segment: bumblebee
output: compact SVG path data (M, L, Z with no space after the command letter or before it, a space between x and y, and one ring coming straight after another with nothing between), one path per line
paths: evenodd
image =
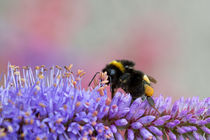
M102 69L102 72L107 72L108 78L108 83L106 84L110 85L110 89L112 94L112 99L118 88L119 88L123 89L126 93L130 93L132 97L132 100L134 100L140 97L144 100L147 99L148 102L153 108L155 104L153 99L151 96L153 95L154 91L152 87L151 86L151 82L155 83L157 82L154 78L143 73L142 71L136 70L134 68L135 63L131 61L127 60L113 60ZM97 74L97 72L92 79L89 84L90 85L93 80Z

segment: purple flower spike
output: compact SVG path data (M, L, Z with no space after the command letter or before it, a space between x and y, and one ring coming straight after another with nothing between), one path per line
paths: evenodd
M108 98L105 83L102 79L106 79L104 73L100 77L99 84L87 90L81 88L81 79L85 72L79 69L76 73L71 71L71 65L63 67L58 66L52 67L47 70L45 66L38 66L33 69L27 66L22 68L9 64L7 74L0 78L0 82L5 84L0 86L0 139L34 139L38 140L45 139L57 139L88 140L107 139L112 140L116 139L120 140L124 139L133 140L135 139L140 140L144 139L159 140L170 138L175 140L194 139L199 140L210 139L210 97L201 100L197 97L188 98L186 100L182 97L173 104L171 98L161 96L154 98L155 103L155 107L160 113L160 114L145 101L139 98L132 102L132 95L119 92L117 92L112 100ZM73 73L77 75L75 77Z

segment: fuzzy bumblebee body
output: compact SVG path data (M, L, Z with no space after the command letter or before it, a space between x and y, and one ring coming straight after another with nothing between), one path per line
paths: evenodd
M127 60L113 60L113 61L106 65L106 67L101 71L106 72L107 72L109 82L106 84L110 84L111 94L112 92L112 98L118 88L121 88L126 92L131 94L133 99L134 100L139 97L143 97L142 98L145 96L147 97L151 97L153 94L153 89L150 85L150 79L152 79L153 82L155 82L154 78L149 78L149 77L142 72L134 69L134 62Z
M105 68L101 71L103 72L107 72L108 78L108 84L110 85L110 89L112 94L112 99L114 95L118 88L121 88L126 92L131 94L133 100L138 99L136 98L141 97L143 101L144 100L147 99L148 103L154 108L157 110L154 106L155 104L153 99L151 96L153 95L154 91L150 84L152 83L150 82L156 83L156 80L150 76L148 76L142 72L138 70L135 70L134 67L135 63L131 61L127 60L114 60L105 66ZM89 84L89 86L95 77L99 72L97 72L92 79Z

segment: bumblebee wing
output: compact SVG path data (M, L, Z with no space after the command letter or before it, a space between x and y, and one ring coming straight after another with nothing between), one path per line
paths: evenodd
M157 82L157 80L151 76L147 75L149 79L151 82L156 84Z
M129 73L124 73L123 75L119 77L119 85L122 87L128 86L130 82L131 78L131 74Z

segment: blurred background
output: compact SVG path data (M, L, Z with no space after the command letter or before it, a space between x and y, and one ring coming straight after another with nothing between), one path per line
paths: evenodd
M160 1L150 0L145 1L137 0L130 1L126 0L105 1L91 0L82 1L76 0L42 0L30 1L26 0L16 1L6 1L0 0L0 72L5 72L8 63L22 66L27 65L33 66L45 64L47 66L58 64L62 66L69 64L74 64L74 72L79 68L83 69L87 72L82 83L85 88L93 75L113 59L126 59L133 60L136 64L135 68L141 70L157 79L158 83L154 85L155 91L155 97L161 94L165 96L172 96L175 100L182 96L187 97L198 96L202 98L209 97L210 89L208 85L210 77L210 66L208 61L210 60L210 10L209 6L210 2L198 1L183 2L182 0L171 1L165 0Z

